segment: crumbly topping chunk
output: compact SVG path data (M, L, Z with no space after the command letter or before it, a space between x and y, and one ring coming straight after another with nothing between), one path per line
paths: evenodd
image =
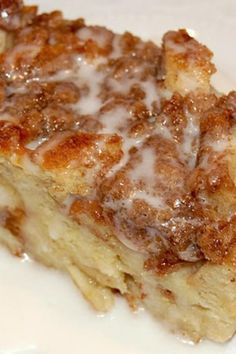
M118 35L103 27L86 25L82 19L71 21L65 20L60 12L38 15L36 7L24 7L21 2L7 0L0 4L0 26L9 42L0 56L0 152L10 158L18 156L17 163L26 169L25 159L36 165L49 176L61 194L59 199L71 199L65 210L74 217L78 210L93 217L99 213L100 220L109 220L118 239L147 256L146 268L164 271L179 262L194 262L205 259L218 263L234 260L236 196L235 183L235 135L236 93L220 97L210 88L210 77L215 69L210 60L212 54L208 49L189 36L185 30L166 33L161 49L152 42L145 42L129 33Z

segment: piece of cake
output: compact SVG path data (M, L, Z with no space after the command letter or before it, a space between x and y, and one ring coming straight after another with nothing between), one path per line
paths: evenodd
M133 308L143 304L154 316L163 320L173 330L188 336L195 341L205 338L221 342L231 338L236 329L236 129L236 92L221 96L210 86L210 78L215 69L211 61L212 53L183 30L166 33L160 48L151 41L145 42L129 33L118 35L103 27L86 25L82 19L72 21L64 20L60 11L38 15L36 7L25 7L20 1L2 0L0 7L0 242L18 256L26 253L43 264L69 273L84 295L98 311L106 311L112 306L116 292L122 294Z

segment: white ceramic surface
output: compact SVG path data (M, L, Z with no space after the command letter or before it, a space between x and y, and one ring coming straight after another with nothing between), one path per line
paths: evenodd
M0 354L125 354L232 354L236 354L236 339L224 345L220 345L204 342L194 346L188 343L184 343L176 337L170 334L159 324L143 311L132 314L122 300L118 299L117 304L112 312L104 316L99 316L93 312L67 277L54 271L46 269L28 261L20 261L8 255L6 251L0 250ZM193 30L196 37L208 45L215 54L215 62L220 70L220 74L215 79L218 88L227 91L236 85L236 70L235 66L236 52L235 40L236 30L236 0L230 0L122 0L88 0L80 2L76 0L38 0L41 10L57 9L61 8L68 17L85 17L88 23L101 24L120 32L128 30L138 34L144 38L149 38L158 41L166 30L185 27Z

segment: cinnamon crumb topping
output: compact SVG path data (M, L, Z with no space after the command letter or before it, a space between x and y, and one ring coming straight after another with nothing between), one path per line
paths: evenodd
M210 60L212 55L208 49L189 36L186 31L169 32L164 36L162 49L151 42L145 42L129 33L118 35L103 27L86 25L82 19L71 21L65 20L60 12L38 15L36 7L24 7L21 1L6 0L0 3L0 26L7 36L11 36L11 43L0 56L0 152L6 156L17 155L22 158L26 156L34 164L38 165L66 195L72 195L75 199L69 212L75 218L80 213L85 213L100 223L109 219L115 229L116 236L124 243L146 255L146 267L163 273L182 262L195 262L206 259L216 263L230 262L234 256L236 225L235 221L236 201L234 162L235 144L236 93L220 97L210 88L210 77L215 69Z

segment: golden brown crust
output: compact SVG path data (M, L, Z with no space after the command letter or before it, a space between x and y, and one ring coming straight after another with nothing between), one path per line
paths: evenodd
M193 90L197 91L208 92L210 87L210 77L215 71L215 66L211 63L212 53L207 47L201 44L189 35L186 30L181 29L177 32L171 31L166 34L163 39L163 45L165 66L167 67L167 74L165 80L166 85L171 89L176 89L183 94ZM187 80L189 85L185 85Z
M16 30L20 27L24 26L32 21L35 16L36 16L37 8L36 6L23 6L23 1L21 0L2 0L0 4L0 27L4 29L5 30L12 31Z
M84 200L75 200L72 204L70 208L69 214L75 218L79 221L79 218L81 214L87 214L94 220L98 223L100 223L106 225L106 219L104 216L104 211L101 206L101 205L98 201Z
M220 97L210 89L210 77L215 69L210 60L212 53L183 30L168 33L164 36L162 49L151 42L144 42L131 34L117 35L102 27L85 25L84 20L67 21L58 10L50 14L36 15L36 7L24 7L20 1L3 1L0 8L1 13L6 10L7 18L1 17L0 26L12 36L13 42L0 56L0 151L15 163L27 169L25 160L45 173L51 184L51 193L60 203L67 195L76 194L77 201L71 206L70 215L80 223L79 214L87 214L98 222L111 225L121 240L127 242L146 255L146 268L162 273L181 264L206 259L216 263L230 262L234 258L236 191L231 147L234 137L236 106L236 93Z

